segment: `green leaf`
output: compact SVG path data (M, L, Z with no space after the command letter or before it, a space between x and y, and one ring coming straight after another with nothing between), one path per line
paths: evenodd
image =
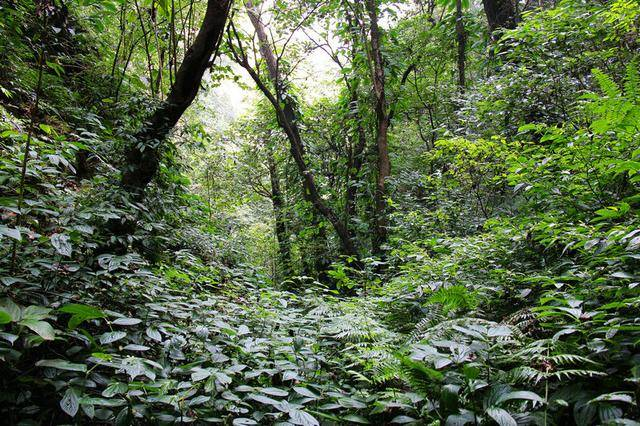
M289 421L295 425L310 426L319 426L319 423L317 419L308 413L301 410L293 409L289 411Z
M20 320L22 316L22 312L19 306L9 298L5 298L0 301L0 309L7 313L11 318L11 322L16 322Z
M256 425L258 424L255 420L247 418L237 418L233 420L232 425L235 426L243 426Z
M61 359L46 359L38 361L35 365L41 367L45 367L54 368L62 370L82 372L86 372L88 367L84 364L72 363L68 361Z
M615 392L601 395L589 401L589 405L590 404L601 402L622 402L634 405L636 404L631 394L623 392Z
M489 407L486 411L487 414L498 423L499 426L517 426L517 423L513 417L505 410L501 408L495 407Z
M352 414L348 414L350 415L343 416L342 419L348 422L351 422L361 424L370 424L369 420L364 417L358 415Z
M70 257L72 253L72 247L69 236L65 234L60 234L56 233L51 236L50 239L51 242L56 251L63 256Z
M454 414L458 412L459 406L459 386L450 384L446 385L441 387L440 403L440 407L443 412L447 414Z
M91 317L102 317L106 316L103 311L95 307L89 305L79 304L66 304L59 309L60 312L72 314L76 314Z
M127 326L136 325L142 322L143 321L137 318L118 318L112 322L112 324L117 325Z
M19 324L27 327L36 333L45 340L55 340L55 332L52 326L48 323L44 321L40 321L31 319L24 319L19 322Z
M162 337L160 333L157 329L152 327L148 327L146 330L146 335L153 340L160 342L162 341Z
M280 402L276 400L269 397L265 395L257 394L253 393L248 395L248 398L261 403L263 404L275 406Z
M0 309L0 325L6 324L12 322L12 317L9 313L4 310Z
M51 309L41 306L32 305L23 309L21 315L22 319L37 320L41 320L46 318L50 314Z
M408 416L402 415L400 415L395 417L391 420L391 424L405 424L417 422L418 420L414 418Z
M68 327L71 329L75 329L78 325L85 321L92 319L103 318L107 315L101 310L97 308L87 305L77 304L68 304L59 309L60 312L73 314L68 323Z
M60 402L60 406L63 411L67 414L73 417L77 414L79 407L79 400L77 396L73 390L69 388Z
M47 134L50 135L52 132L52 127L46 124L39 124L39 128ZM49 62L46 63L49 64Z
M114 342L123 338L126 337L127 333L123 331L117 331L113 332L107 332L100 335L99 339L100 343L104 345L107 344Z
M262 392L268 395L281 397L285 397L288 396L288 392L285 390L277 388L272 387L268 387L260 390Z
M117 383L112 383L106 388L104 390L101 395L105 397L106 398L110 398L118 394L123 394L127 392L128 390L128 386L126 383L116 382Z
M307 388L303 387L294 386L293 389L295 392L301 395L310 398L317 399L320 397Z
M535 393L528 391L513 391L500 396L497 401L497 404L507 401L512 400L529 400L535 402L544 403L544 399Z
M22 240L20 231L19 230L14 228L10 228L4 225L0 225L0 235L8 236L9 237L14 239L18 241Z
M135 351L146 351L150 349L150 347L142 345L132 344L128 344L123 348L124 350Z

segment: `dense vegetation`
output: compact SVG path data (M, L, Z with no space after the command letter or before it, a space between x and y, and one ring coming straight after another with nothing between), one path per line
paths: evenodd
M640 7L638 0L255 0L0 0L0 412L3 424L252 424L633 425L640 421Z

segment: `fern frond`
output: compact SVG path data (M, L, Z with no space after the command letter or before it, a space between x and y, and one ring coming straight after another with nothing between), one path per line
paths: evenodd
M510 371L506 374L506 381L514 384L525 383L537 383L545 377L545 374L531 367L525 366L521 366L523 367L518 367Z
M538 331L538 322L537 318L533 312L528 308L524 308L517 311L512 314L503 321L505 324L510 325L516 328L526 335L531 334Z
M593 365L599 365L595 361L589 360L591 359L585 357L573 354L560 354L556 355L552 355L544 358L548 361L556 365L574 365L583 363Z
M555 372L549 374L549 377L555 378L559 380L564 380L571 379L577 377L597 377L606 376L606 373L601 372L592 370L571 369L569 370L562 370Z
M408 357L397 355L400 362L400 370L402 373L402 377L412 389L425 395L430 393L435 383L442 381L443 375L436 370L429 368L423 363L415 361Z
M402 370L400 364L396 358L390 358L381 362L372 368L372 375L371 379L374 383L381 384L389 382L400 379L402 375Z
M463 285L455 285L451 286L441 286L432 294L428 301L431 304L440 304L445 314L451 311L472 309L478 305L476 294L470 291Z
M620 97L621 93L619 86L615 83L611 77L598 69L593 69L592 72L598 83L602 92L611 98Z
M433 305L429 310L426 316L415 325L415 329L411 336L410 340L414 342L422 340L424 335L431 329L437 326L441 323L447 320L447 316L442 312L442 307L438 305Z
M626 98L635 103L640 99L640 73L638 69L638 65L636 59L627 65L624 85L625 93Z

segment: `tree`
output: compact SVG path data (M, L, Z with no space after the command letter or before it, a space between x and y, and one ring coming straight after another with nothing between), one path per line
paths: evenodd
M270 189L270 196L274 212L275 220L275 233L278 244L281 272L283 277L288 277L292 271L291 246L287 227L286 208L284 194L281 188L279 175L273 147L268 140L265 142L267 166L269 171Z
M378 22L378 8L376 0L366 0L365 5L369 20L369 28L372 70L372 78L373 90L375 98L376 134L377 173L375 197L375 224L373 244L373 251L379 255L382 246L387 240L388 217L386 195L386 179L391 175L391 167L388 144L388 132L392 116L385 92L385 72L381 48L381 34Z
M188 50L176 74L174 83L166 99L154 112L141 129L134 137L134 141L127 149L125 156L125 163L122 170L121 184L130 192L140 195L153 178L158 169L160 158L160 149L164 140L186 110L194 100L199 90L201 81L205 72L212 64L212 55L216 52L222 38L230 7L231 0L208 0L205 16L195 40Z
M464 93L466 84L465 67L466 44L467 38L466 30L465 30L463 18L463 0L456 0L456 23L455 27L456 31L457 51L458 84L460 93Z
M269 80L274 89L274 93L250 63L239 36L233 24L229 33L229 47L232 55L238 64L245 68L260 90L270 102L276 114L277 121L289 140L291 154L295 162L303 182L306 196L316 211L331 223L340 240L344 254L351 255L357 255L357 249L348 228L333 209L322 198L312 170L308 166L305 156L305 147L298 123L299 119L294 100L287 90L287 83L280 72L279 59L275 54L270 44L265 27L261 20L260 15L251 2L247 0L245 7L249 18L257 36L260 54L266 64Z

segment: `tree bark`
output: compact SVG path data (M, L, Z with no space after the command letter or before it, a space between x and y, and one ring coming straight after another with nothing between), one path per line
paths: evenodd
M277 171L277 166L271 146L267 146L267 163L271 186L271 199L274 211L275 221L275 233L278 244L281 270L283 277L286 278L290 276L291 272L291 249L287 225L284 197L281 190L279 177Z
M345 217L345 226L349 227L352 219L356 214L358 188L357 183L360 172L364 162L364 152L367 140L365 129L363 126L363 118L359 106L360 101L359 96L359 86L357 77L351 80L345 75L344 80L350 96L349 102L350 118L355 121L355 128L350 137L350 145L348 151L346 178L345 203L344 213ZM357 60L357 30L356 25L348 7L345 7L345 15L347 19L347 23L351 37L351 63L353 67Z
M388 148L388 131L390 123L390 114L385 93L385 75L380 43L381 37L378 22L378 8L375 0L366 0L365 4L370 22L370 37L372 68L372 77L375 100L375 110L377 123L376 136L377 162L377 172L375 197L375 221L373 245L374 253L381 254L382 246L387 240L388 215L386 197L386 179L391 175L391 166Z
M302 140L297 122L298 118L293 100L288 95L280 78L277 59L269 43L265 28L251 2L247 1L245 4L248 15L258 37L260 53L266 63L271 82L275 89L276 95L274 96L254 69L250 66L246 57L241 57L234 53L236 59L248 72L258 87L268 99L274 108L279 125L285 133L290 143L290 151L302 178L304 187L309 199L316 210L332 224L340 240L344 254L351 255L357 255L357 251L348 229L340 219L333 209L328 206L322 198L316 185L314 175L307 165L305 158L305 148Z
M199 31L194 42L186 53L184 59L175 76L175 81L165 102L156 109L140 131L136 134L134 143L126 150L125 163L122 172L121 185L132 193L141 194L152 179L157 171L159 164L159 149L170 131L193 101L198 93L201 81L205 72L211 65L210 61L219 44L223 34L229 11L231 0L208 0L205 16Z
M499 34L499 30L504 29L512 29L516 27L516 11L512 0L483 0L483 4L492 40L497 41Z

